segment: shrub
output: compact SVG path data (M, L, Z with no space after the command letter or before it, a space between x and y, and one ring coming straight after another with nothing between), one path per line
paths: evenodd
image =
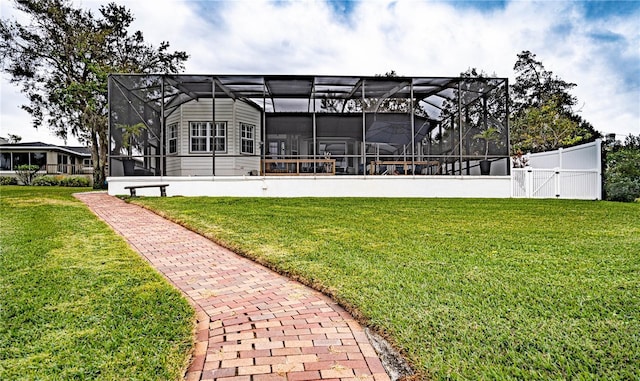
M69 177L65 177L60 180L60 186L69 187L89 187L90 185L90 181L87 177L81 176L67 176Z
M10 176L0 176L0 185L16 185L18 184L18 180L16 177Z
M640 180L638 179L635 180L627 178L621 178L613 181L609 180L605 185L606 189L607 199L612 201L633 202L636 198L640 198Z
M34 179L32 183L32 185L37 186L56 186L60 185L60 179L55 176L47 175L43 176L40 176Z
M32 181L32 185L37 186L52 186L75 187L86 187L90 186L90 181L87 177L81 176L59 176L44 175L36 178Z
M24 185L31 185L32 181L37 176L37 172L41 169L38 165L20 165L15 168L16 175L20 181Z
M636 138L632 136L627 138L625 146L614 147L612 151L607 153L606 158L605 186L606 198L612 201L616 201L631 202L640 197L640 137Z

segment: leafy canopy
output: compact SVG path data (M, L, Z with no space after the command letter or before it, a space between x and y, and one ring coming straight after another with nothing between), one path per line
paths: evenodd
M600 136L590 123L583 120L574 109L577 103L577 98L570 93L576 84L565 81L544 68L542 62L536 59L536 55L527 50L520 53L514 67L516 75L515 82L511 87L511 138L513 151L529 151L536 152L555 149L593 141Z
M46 125L58 136L66 140L70 135L91 146L94 166L94 186L104 184L106 158L108 150L108 138L107 75L114 72L130 73L177 72L183 70L187 55L184 51L170 52L168 42L162 42L158 48L145 43L142 32L128 32L135 17L125 7L110 3L100 7L97 16L88 10L75 8L70 0L15 0L15 7L29 17L27 23L6 19L0 20L0 54L3 58L1 70L9 75L11 82L19 84L30 103L21 107L32 115L34 128Z

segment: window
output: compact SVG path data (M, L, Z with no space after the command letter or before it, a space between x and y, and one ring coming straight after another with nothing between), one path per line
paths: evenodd
M209 127L209 123L203 122L190 122L191 144L191 151L196 152L206 152L208 147L207 146L208 136L210 133Z
M216 151L218 151L222 152L226 151L226 123L217 122L216 124L215 141L215 145Z
M226 152L226 122L215 122L215 131L212 131L211 122L189 122L190 128L190 152L210 152L213 145L215 148L216 152Z
M46 153L42 152L31 152L30 155L30 164L33 165L37 165L41 168L45 167L47 163L46 162Z
M254 125L244 123L240 123L241 139L241 153L248 154L254 154L254 147L255 129Z
M13 155L13 162L12 160L13 169L15 170L17 166L24 165L28 165L29 163L29 153L25 152L14 152Z
M177 153L177 135L178 125L179 124L176 123L169 125L167 129L167 136L168 152L169 154L173 154Z
M268 148L268 155L273 159L284 158L287 153L287 145L285 140L281 139L270 139L267 144Z
M4 152L0 154L0 170L15 170L17 166L24 165L38 165L41 169L45 167L47 163L46 160L46 156L47 156L45 152Z
M84 158L83 161L83 167L91 167L93 166L92 161L92 159L88 158Z
M0 152L0 170L10 170L12 169L11 164L11 153L7 152Z

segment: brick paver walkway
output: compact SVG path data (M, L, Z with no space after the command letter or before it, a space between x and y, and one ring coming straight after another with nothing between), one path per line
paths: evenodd
M389 380L377 355L360 325L344 310L324 295L277 274L147 210L102 193L83 193L75 195L99 217L105 221L158 270L188 297L198 312L197 340L192 362L186 375L186 380L239 380L252 381L277 380Z

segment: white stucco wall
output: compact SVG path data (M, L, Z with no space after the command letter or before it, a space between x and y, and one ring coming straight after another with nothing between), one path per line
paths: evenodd
M123 188L129 185L160 184L168 184L167 196L221 196L244 197L416 197L435 198L439 197L466 198L508 198L511 194L510 176L343 176L270 176L266 177L256 176L237 176L233 177L223 176L196 176L192 177L112 177L108 179L108 191L110 195L128 195L129 191ZM144 188L136 190L139 196L160 196L159 188Z

